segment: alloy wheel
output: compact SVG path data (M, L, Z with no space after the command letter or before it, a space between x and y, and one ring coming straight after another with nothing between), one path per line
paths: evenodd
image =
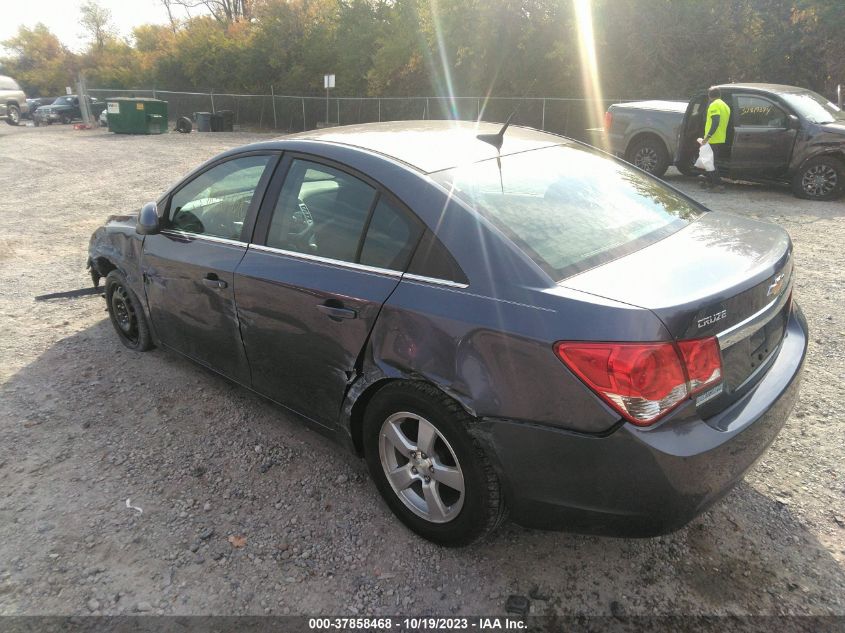
M645 146L638 149L634 156L634 165L643 170L650 173L655 169L659 161L659 157L653 147Z
M812 166L804 172L802 179L802 188L807 195L814 197L820 197L828 195L834 191L838 183L838 176L836 170L830 164L821 163Z
M457 517L463 505L465 496L464 476L454 450L446 439L430 421L420 415L402 411L389 416L382 425L379 436L379 457L385 475L393 490L406 507L418 516L433 523L446 523Z
M13 124L16 125L20 122L20 115L19 111L15 108L9 108L9 112L8 115Z

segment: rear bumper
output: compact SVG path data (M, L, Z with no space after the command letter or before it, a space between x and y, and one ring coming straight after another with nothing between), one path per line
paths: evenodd
M653 536L679 529L727 493L764 452L784 425L796 401L808 341L806 321L797 306L790 318L780 353L764 378L744 397L710 419L702 420L691 401L653 429L641 429L625 423L604 437L581 435L541 426L503 420L483 419L475 434L486 445L503 479L513 520L525 526L613 536Z

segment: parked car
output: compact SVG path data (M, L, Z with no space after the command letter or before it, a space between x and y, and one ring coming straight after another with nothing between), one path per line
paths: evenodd
M24 92L14 79L8 76L0 75L0 117L5 118L8 124L16 126L20 123L21 117L26 115L29 111L26 96Z
M56 122L67 124L75 120L80 120L82 116L78 97L75 95L68 95L57 98L52 104L39 107L35 114L34 119L36 125L50 124ZM106 107L106 103L91 97L87 97L89 106L92 116L96 119Z
M112 324L124 346L141 352L157 345L174 350L284 406L365 459L377 488L397 517L418 534L444 545L463 545L494 529L507 513L523 525L613 535L653 535L678 528L723 496L755 462L780 431L795 401L808 339L806 323L793 298L791 238L777 225L708 210L656 178L573 140L524 128L438 121L384 123L325 129L232 149L205 163L136 214L114 216L91 237L88 263L95 286L105 277L105 297Z
M38 98L27 98L26 101L28 105L28 112L26 115L22 115L23 118L33 119L35 111L42 106L52 104L56 99L56 97L42 97Z
M818 94L802 88L772 84L726 84L720 86L722 97L731 108L728 136L729 153L724 162L717 162L717 167L724 176L744 180L781 182L790 184L796 196L817 200L832 200L845 193L845 114L837 106ZM642 104L614 104L609 108L606 121L611 150L646 171L661 177L672 161L681 172L690 175L695 173L693 166L698 150L697 138L702 137L707 103L707 93L699 93L687 104L682 115L676 102L648 102L648 108Z

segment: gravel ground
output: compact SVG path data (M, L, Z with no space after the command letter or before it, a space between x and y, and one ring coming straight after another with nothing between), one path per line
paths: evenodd
M845 414L845 301L845 202L813 203L797 200L786 189L730 183L726 194L700 194L691 181L671 173L666 178L711 207L778 222L790 231L796 245L797 294L812 331L800 403L772 448L741 485L713 509L673 535L645 540L610 539L527 530L508 524L485 543L459 550L442 549L412 536L385 508L360 462L260 398L167 351L135 354L119 345L99 296L35 302L36 295L79 289L90 284L84 269L89 235L111 213L138 208L195 165L226 148L266 137L245 133L154 137L115 136L103 131L80 132L64 126L0 128L0 435L0 614L439 614L503 613L508 594L528 595L535 614L845 614Z

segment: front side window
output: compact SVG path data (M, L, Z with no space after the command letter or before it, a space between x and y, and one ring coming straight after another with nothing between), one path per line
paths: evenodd
M206 170L174 194L170 203L170 221L169 228L190 233L235 240L240 240L244 222L255 191L267 165L272 157L267 155L256 155L233 159Z
M701 214L701 209L660 182L625 165L584 148L560 145L492 159L432 174L437 181L505 234L556 281L577 272L612 260L639 249L679 230Z
M787 128L787 115L783 110L766 99L750 96L736 96L738 114L735 126L748 127Z

